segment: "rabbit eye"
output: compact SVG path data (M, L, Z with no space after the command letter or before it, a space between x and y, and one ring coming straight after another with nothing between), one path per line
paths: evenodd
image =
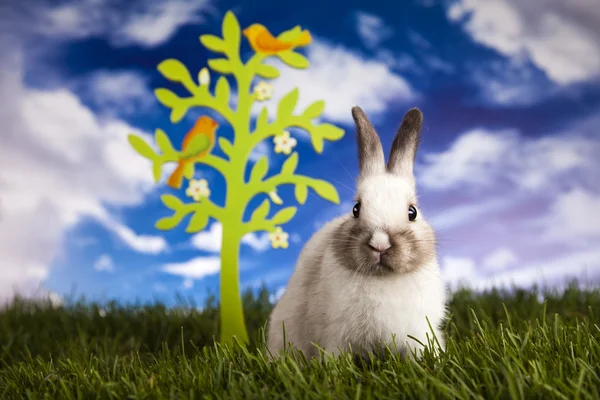
M354 217L357 218L359 217L360 209L360 202L357 202L353 208L352 212Z
M416 219L417 215L417 211L415 206L411 205L410 207L409 205L408 215L409 221L413 221Z

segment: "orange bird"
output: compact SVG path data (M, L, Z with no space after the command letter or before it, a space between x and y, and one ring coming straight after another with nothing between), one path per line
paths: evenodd
M183 158L179 160L176 168L167 180L167 185L173 188L177 189L181 188L186 168L193 165L193 163L211 152L216 140L216 134L215 132L219 125L216 121L208 116L200 116L197 120L192 128L186 134L183 139L181 153L192 150L193 154L188 154ZM195 148L190 147L193 142Z
M278 39L271 34L265 26L255 23L243 30L243 33L247 38L251 46L255 52L269 55L293 49L299 47L307 46L311 43L312 38L308 30L303 30L299 36L293 41L283 41Z

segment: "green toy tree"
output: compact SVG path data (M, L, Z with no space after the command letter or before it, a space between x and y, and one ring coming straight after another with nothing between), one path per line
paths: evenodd
M287 248L288 235L280 226L293 219L297 209L292 206L279 209L271 215L271 203L278 205L284 204L276 190L281 184L295 185L295 198L300 205L306 202L309 188L328 201L339 204L339 198L336 188L326 181L296 174L299 157L297 152L291 152L297 141L286 130L291 127L301 128L310 134L312 144L317 154L323 151L324 140L333 141L341 139L345 133L342 129L327 123L315 124L314 120L322 114L325 106L323 101L314 102L301 113L295 113L299 94L298 87L284 95L278 104L275 118L270 121L267 108L263 107L251 131L251 109L254 103L270 98L273 86L263 81L255 83L255 78L276 79L280 73L276 67L262 62L269 57L276 57L293 68L308 68L309 61L294 49L310 44L310 33L298 26L273 37L263 25L253 24L242 31L255 53L244 63L240 56L242 33L237 18L230 10L225 16L222 25L222 36L202 35L199 40L206 48L223 56L208 60L208 68L220 74L212 94L210 88L210 74L207 68L201 68L197 84L184 64L175 59L168 59L158 64L158 70L166 79L182 84L189 93L189 97L180 97L165 88L156 89L155 94L161 104L171 109L170 119L172 123L179 123L192 107L209 108L217 112L232 126L234 133L233 141L204 132L185 139L180 152L175 149L166 133L158 128L154 133L158 153L139 136L129 135L129 142L138 153L151 161L156 183L160 180L164 163L178 163L183 177L190 181L186 192L195 201L187 203L169 193L161 196L162 203L174 213L157 221L156 228L160 230L170 230L178 226L186 216L191 215L186 229L187 233L199 232L207 226L211 218L223 223L220 282L220 343L231 343L235 336L243 345L249 341L244 319L239 282L239 256L241 240L247 233L267 231L273 247ZM205 179L193 180L196 163L207 165L222 174L226 182L225 205L217 205L210 200L211 191ZM252 165L248 181L245 177L252 150L262 142L271 138L275 146L275 153L287 156L278 174L267 176L269 169L268 157L263 156ZM252 212L249 220L243 220L249 202L257 195L266 195L264 201ZM231 87L225 75L232 75L237 85L237 102L231 100ZM211 153L216 140L226 158Z

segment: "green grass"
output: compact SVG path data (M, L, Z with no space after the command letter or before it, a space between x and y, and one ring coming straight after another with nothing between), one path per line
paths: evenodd
M218 329L218 306L212 298L201 313L189 307L170 310L159 304L132 306L108 305L105 317L100 316L98 306L81 301L54 308L44 304L18 301L0 313L0 399L33 398L221 398L225 399L278 398L346 399L369 398L462 398L503 399L507 398L572 399L600 398L600 291L584 290L572 285L563 293L547 293L545 302L538 301L538 291L495 291L478 295L465 290L456 293L450 302L451 319L445 328L448 335L447 350L438 360L427 353L421 361L405 360L391 354L367 364L355 364L349 354L330 364L288 356L276 362L268 362L259 337L271 308L266 291L243 296L249 329L254 340L249 349L223 348L212 341Z

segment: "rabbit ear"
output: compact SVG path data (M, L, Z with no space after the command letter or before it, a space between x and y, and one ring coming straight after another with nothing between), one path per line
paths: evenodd
M413 108L406 113L399 129L393 142L387 167L389 172L398 175L404 175L413 176L413 167L417 149L419 144L421 127L422 127L423 117L422 112L417 108Z
M359 162L360 174L363 176L385 172L385 160L382 145L379 137L372 125L360 107L356 106L352 108L352 115L356 125L357 131L357 135Z

